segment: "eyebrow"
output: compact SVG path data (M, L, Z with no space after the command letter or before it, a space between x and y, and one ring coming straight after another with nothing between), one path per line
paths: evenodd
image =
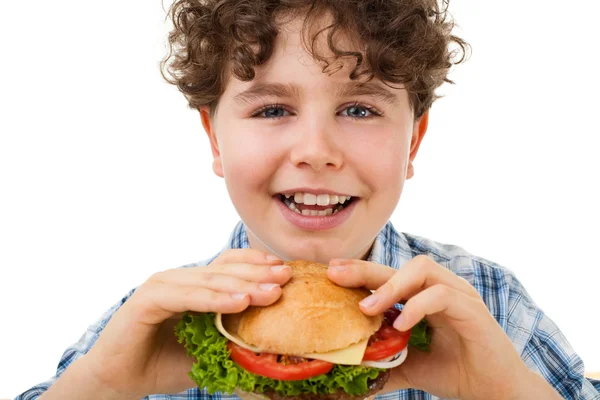
M235 101L240 104L246 104L252 101L266 97L278 97L287 98L300 97L300 91L298 87L291 84L269 83L257 83L246 90L234 96Z
M367 82L363 83L359 82L353 82L349 84L339 86L336 91L336 96L340 98L356 96L361 96L359 95L368 96L377 99L387 104L393 105L398 103L398 98L394 93L374 82Z
M241 105L250 103L254 100L261 99L265 97L294 98L299 98L302 90L297 86L292 84L270 83L257 83L246 90L234 96L234 100ZM334 91L335 97L340 98L349 97L362 95L371 97L379 100L387 104L393 105L398 103L398 97L389 90L374 82L352 82L347 84L338 84Z

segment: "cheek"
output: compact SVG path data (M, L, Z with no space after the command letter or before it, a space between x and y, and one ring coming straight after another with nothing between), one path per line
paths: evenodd
M273 174L276 168L278 150L276 140L271 140L264 135L259 134L246 127L245 130L241 128L230 127L222 137L220 144L221 154L226 184L232 196L236 195L241 191L245 197L249 189L259 189L268 184L269 177Z
M409 147L404 132L380 130L369 135L364 135L361 140L356 140L352 141L352 158L351 163L355 165L357 173L361 176L362 180L368 184L373 191L400 191L405 178L408 160Z

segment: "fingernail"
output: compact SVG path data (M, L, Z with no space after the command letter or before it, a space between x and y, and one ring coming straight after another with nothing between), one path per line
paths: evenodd
M245 293L234 293L230 296L235 300L239 300L243 299L248 295Z
M334 265L330 266L331 269L337 271L343 271L347 270L347 267L342 265Z
M393 327L399 331L403 323L403 318L402 314L400 314L393 323Z
M286 269L288 269L291 267L287 265L278 265L280 266L275 266L271 267L271 270L274 272L280 272Z
M364 299L359 303L360 305L366 308L370 308L374 306L379 300L376 295L370 295Z
M266 256L266 259L269 261L283 261L280 258L274 255L270 255L270 254Z
M260 290L265 291L270 291L279 286L278 284L264 283L259 285Z

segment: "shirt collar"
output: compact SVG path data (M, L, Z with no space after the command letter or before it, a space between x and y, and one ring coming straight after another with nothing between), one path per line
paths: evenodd
M413 252L404 234L397 232L392 224L389 220L375 238L368 261L398 269L411 259L413 258Z
M376 236L371 251L368 257L368 261L398 269L415 256L404 234L397 232L392 223L388 221L381 231ZM245 248L250 248L245 225L240 220L231 234L227 244L222 250Z

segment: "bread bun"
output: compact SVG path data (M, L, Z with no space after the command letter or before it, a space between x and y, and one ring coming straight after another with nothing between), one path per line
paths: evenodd
M255 346L265 352L294 355L310 353L322 353L345 348L352 344L368 338L380 328L384 315L366 316L359 308L358 302L372 293L365 288L345 288L332 283L327 276L327 265L305 261L293 261L287 263L292 269L292 277L282 288L282 296L273 304L267 307L251 306L241 313L223 315L223 322L227 330L235 332L247 343Z

